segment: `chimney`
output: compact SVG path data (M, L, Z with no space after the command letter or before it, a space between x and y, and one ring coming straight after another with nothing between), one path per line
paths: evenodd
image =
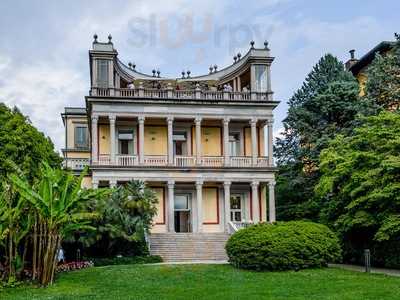
M348 70L349 71L352 66L358 62L358 59L355 58L355 50L353 49L349 51L350 55L350 59L345 63L346 70Z

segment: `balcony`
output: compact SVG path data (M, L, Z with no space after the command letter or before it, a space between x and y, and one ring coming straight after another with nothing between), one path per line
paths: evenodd
M125 167L138 166L161 167L165 167L169 166L176 167L209 167L213 168L228 167L237 168L258 167L260 168L271 167L267 156L257 157L257 161L253 162L252 157L246 156L231 156L226 163L224 156L206 156L202 157L198 160L195 156L175 156L172 163L168 163L168 155L145 155L142 162L139 161L138 156L134 155L116 155L116 162L112 163L109 155L101 155L96 163L92 163L92 165L99 166L116 166Z
M90 159L86 158L65 158L63 162L63 168L67 168L75 171L80 171L90 164Z
M254 92L256 91L242 92L214 91L197 89L193 90L175 90L171 88L163 89L146 89L142 87L133 89L123 88L106 88L92 87L90 94L91 96L106 97L114 97L131 98L144 99L181 100L196 100L227 101L272 101L272 92Z

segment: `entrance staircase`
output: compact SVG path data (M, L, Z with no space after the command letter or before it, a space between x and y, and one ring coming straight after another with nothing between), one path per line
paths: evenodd
M227 256L225 250L225 244L229 237L229 234L223 233L154 233L150 235L150 251L151 255L158 255L162 257L164 261L170 262L181 261L199 261L214 260L216 261L227 260Z

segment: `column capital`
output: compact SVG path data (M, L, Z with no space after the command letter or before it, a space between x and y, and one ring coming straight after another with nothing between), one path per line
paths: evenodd
M98 115L95 115L91 116L91 119L92 123L97 123L99 118L99 116Z
M270 118L272 119L267 119L266 122L267 126L273 126L274 120L275 119Z
M145 119L145 116L140 115L139 117L138 115L138 119L139 123L144 123Z
M115 124L116 119L116 115L109 114L111 115L108 116L109 120L110 123L114 123Z
M202 186L204 182L202 179L198 179L197 181L196 179L196 186Z
M259 185L259 181L255 180L251 182L251 186L254 187L258 187Z
M224 117L223 122L224 125L228 125L230 121L230 117Z
M195 119L195 123L200 125L202 120L202 117L196 116Z
M256 118L252 118L249 123L250 123L251 126L256 126L258 119Z
M276 182L274 181L269 181L268 184L270 187L274 187L276 184Z
M229 187L231 185L231 181L224 181L224 183L223 183L225 187Z
M168 116L167 118L167 122L168 124L172 124L173 120L174 122L174 117L172 116Z
M170 188L174 187L175 183L175 181L173 180L168 180L168 184L167 182L169 188Z

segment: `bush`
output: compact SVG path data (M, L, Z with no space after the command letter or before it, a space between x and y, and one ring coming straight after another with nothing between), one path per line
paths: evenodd
M341 258L341 250L338 238L329 228L324 225L310 222L300 221L292 221L288 222L279 222L272 224L262 223L240 230L231 236L226 245L226 250L230 261L234 266L245 269L264 270L296 270L305 268L326 266L328 262L338 262Z
M96 258L90 259L94 264L94 266L98 266L117 265L138 264L157 263L162 262L162 258L159 256L140 256L130 257L116 256L118 257L106 258Z

